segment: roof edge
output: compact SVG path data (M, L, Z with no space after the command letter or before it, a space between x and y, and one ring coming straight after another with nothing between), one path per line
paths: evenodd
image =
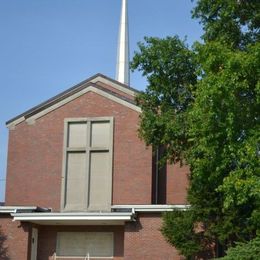
M92 76L85 80L60 93L45 101L40 103L39 105L35 106L28 110L14 117L7 121L6 120L6 125L7 127L14 122L17 121L17 125L21 122L27 117L33 114L37 113L37 111L41 111L50 106L77 92L86 87L90 85L95 85L96 88L98 86L93 81L98 78L102 78L111 82L116 85L119 85L121 88L121 92L123 87L127 93L130 90L137 94L141 92L113 79L106 76L100 73L98 73L93 76Z

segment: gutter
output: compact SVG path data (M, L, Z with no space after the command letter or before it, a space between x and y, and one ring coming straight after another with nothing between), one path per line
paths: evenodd
M48 212L52 210L48 208L44 208L35 206L0 206L0 214L5 214L20 213L25 212L23 213L34 212Z
M186 210L190 208L190 205L185 204L181 205L182 204L174 205L161 205L158 204L154 205L114 205L110 208L116 212L124 211L141 212L167 212L175 210Z

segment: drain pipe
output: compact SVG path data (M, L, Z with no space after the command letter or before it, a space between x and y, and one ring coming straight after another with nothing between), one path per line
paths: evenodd
M159 162L159 148L157 148L156 151L156 167L155 172L156 170L155 177L155 204L158 204L158 183L159 175L158 177L159 173L159 164L158 166Z

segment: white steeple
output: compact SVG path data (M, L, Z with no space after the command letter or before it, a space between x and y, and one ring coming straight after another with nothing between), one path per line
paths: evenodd
M121 18L119 34L118 48L117 59L116 80L127 85L129 85L130 81L129 76L130 72L129 71L129 45L128 24L128 17L127 4L127 0L122 0L122 5Z

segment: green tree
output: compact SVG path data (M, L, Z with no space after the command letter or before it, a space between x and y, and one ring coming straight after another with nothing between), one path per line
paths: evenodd
M260 168L259 164L260 146L259 130L260 70L259 15L260 10L259 1L212 0L199 0L193 12L193 16L200 19L204 27L204 44L195 43L192 49L177 37L169 37L165 39L151 38L145 38L145 43L139 43L139 52L136 52L132 64L132 69L141 70L148 80L148 86L145 92L138 97L138 102L143 111L141 116L140 135L148 144L157 147L163 144L167 149L165 159L175 162L181 160L189 164L190 170L190 186L188 192L188 200L191 205L190 211L167 213L164 217L164 224L162 230L168 241L177 247L182 254L190 258L204 251L208 251L208 245L221 244L226 248L232 247L237 242L245 242L255 238L260 228ZM198 225L203 227L198 233Z
M140 134L144 139L148 145L152 145L156 147L163 145L168 146L167 154L171 161L175 161L183 159L183 152L184 148L187 144L186 127L186 112L189 105L193 99L192 89L197 80L196 70L197 66L194 58L194 54L185 43L176 36L164 39L154 38L145 38L145 43L139 43L140 52L134 56L132 63L132 69L139 69L147 79L149 86L145 91L138 96L137 100L143 111L141 118Z
M187 153L187 160L191 167L191 174L189 194L189 200L196 213L197 221L202 221L205 226L205 234L227 246L232 246L235 241L245 241L254 237L259 226L255 216L259 215L260 190L259 145L259 91L260 45L256 44L248 47L247 51L233 50L219 42L215 41L197 47L198 55L203 73L202 79L198 81L195 97L195 101L189 111L189 137L192 142L191 148Z
M219 41L234 48L242 48L248 45L248 43L254 43L259 41L260 13L260 2L256 0L198 0L193 11L193 18L198 18L203 26L204 32L203 39L207 42L218 40Z
M253 239L246 243L237 243L237 245L236 246L229 249L228 248L227 255L224 257L220 259L222 260L246 260L244 259L251 260L256 260L260 259L260 238L259 236L254 239Z

